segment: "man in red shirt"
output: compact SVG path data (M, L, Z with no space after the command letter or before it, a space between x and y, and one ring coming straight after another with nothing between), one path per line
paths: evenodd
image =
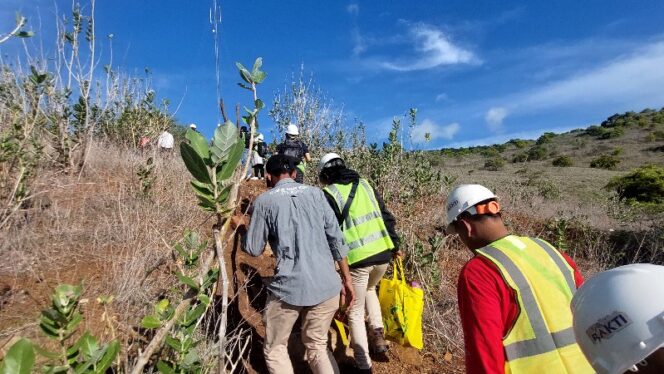
M462 241L475 255L462 269L458 282L458 301L464 336L467 373L480 373L531 372L537 368L538 373L592 372L576 343L571 328L571 315L569 304L572 294L584 280L572 259L564 254L560 253L547 243L539 239L510 235L503 223L497 198L492 192L480 185L460 185L449 195L447 202L447 233L457 233Z

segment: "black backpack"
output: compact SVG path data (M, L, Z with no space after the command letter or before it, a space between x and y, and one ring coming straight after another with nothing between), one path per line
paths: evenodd
M282 154L297 158L301 162L304 155L302 144L301 141L287 140L280 146Z
M266 154L266 148L264 143L260 142L254 145L254 147L256 151L261 158L265 158Z

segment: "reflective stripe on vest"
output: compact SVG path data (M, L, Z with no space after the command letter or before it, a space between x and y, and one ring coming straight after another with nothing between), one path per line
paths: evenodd
M521 268L514 262L521 253L491 246L480 249L476 252L497 265L509 285L517 291L520 314L511 330L503 339L506 358L506 372L517 372L530 371L545 363L551 367L542 368L543 372L566 372L570 369L580 373L593 372L577 345L571 325L571 313L569 306L559 305L538 298L534 288L540 287L540 297L554 294L568 303L576 288L572 269L559 252L542 240L527 238L518 238L519 243L527 245L522 251L530 251L531 259L542 260L539 264L541 272L548 274L544 281L534 276L528 277L528 272L537 270ZM557 321L558 327L557 331L551 331L552 321L546 319L545 315L565 316ZM518 336L515 341L507 341L513 336ZM527 246L529 240L534 244Z
M350 250L347 257L350 265L376 254L394 248L393 243L385 226L380 209L374 194L373 190L366 180L360 179L358 187L347 216L342 224L342 229L346 243ZM335 199L338 210L342 212L353 184L332 184L323 189Z

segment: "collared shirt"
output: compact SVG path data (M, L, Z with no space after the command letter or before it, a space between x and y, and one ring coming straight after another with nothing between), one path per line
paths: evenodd
M268 241L277 260L275 274L267 287L277 297L289 304L297 306L313 306L331 298L341 291L341 280L335 269L334 261L340 261L347 255L348 249L343 240L343 236L334 213L328 204L322 190L318 188L299 184L289 178L278 182L274 188L260 195L254 202L251 220L245 240L244 250L252 256L261 256Z

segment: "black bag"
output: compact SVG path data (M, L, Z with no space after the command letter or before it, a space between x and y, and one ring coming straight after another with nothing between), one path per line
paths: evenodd
M302 143L298 141L286 140L281 146L282 150L281 152L282 154L297 158L300 163L304 156L303 148Z

